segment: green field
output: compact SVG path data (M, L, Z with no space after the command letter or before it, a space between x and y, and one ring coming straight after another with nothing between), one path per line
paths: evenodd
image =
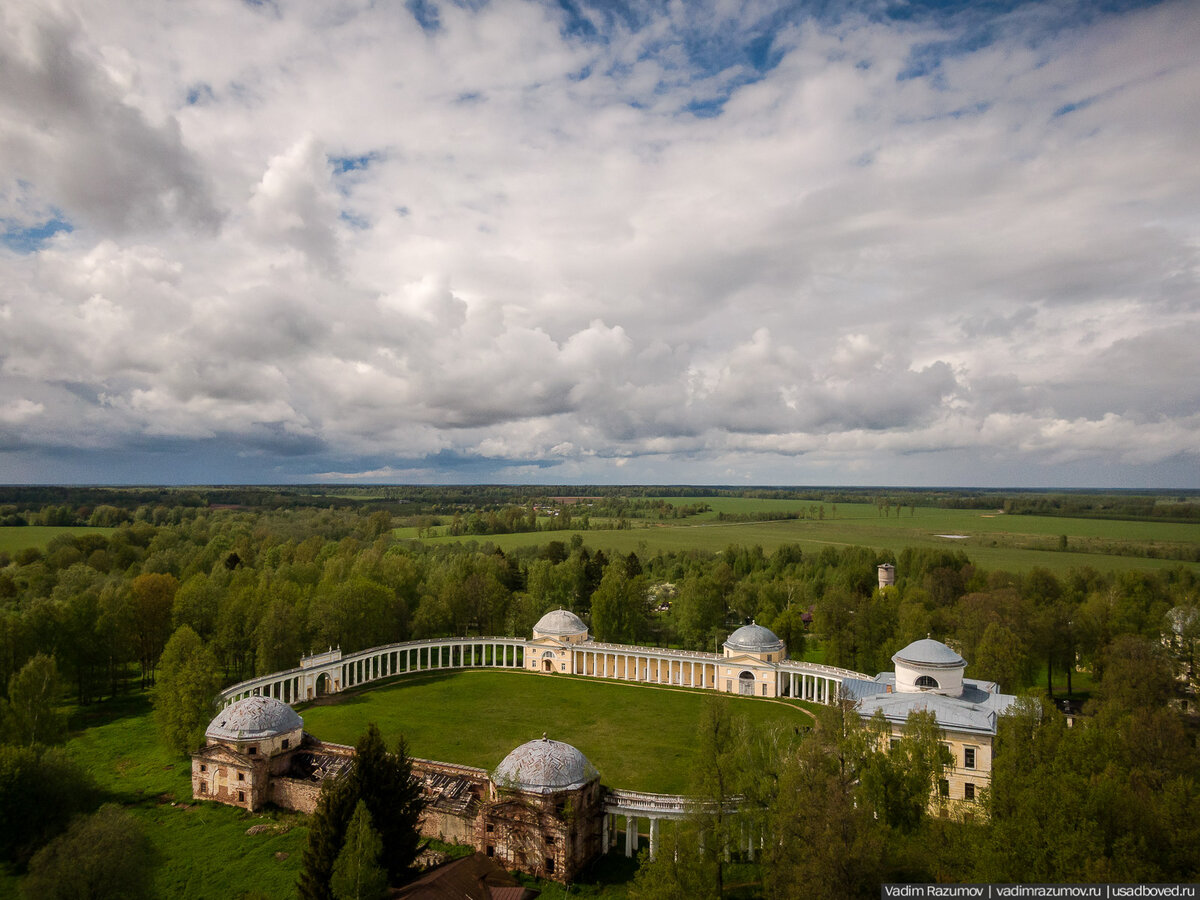
M306 730L325 741L353 744L369 723L377 723L389 744L403 733L414 756L492 769L514 748L543 734L578 747L599 770L604 784L619 788L666 793L685 793L696 730L705 697L713 696L711 691L674 689L532 673L471 670L404 676L388 685L339 698L334 704L300 707ZM734 715L747 717L755 727L800 728L811 723L810 715L793 705L750 698L730 697Z
M1200 569L1200 564L1168 558L1179 551L1193 554L1200 545L1200 524L1035 516L1008 516L996 510L970 510L923 507L894 509L885 517L871 504L837 504L824 504L825 517L757 522L717 522L719 512L738 514L808 512L820 501L763 500L742 498L669 498L672 503L706 502L713 511L682 520L631 520L629 529L546 532L464 537L437 536L425 539L428 544L469 540L494 543L503 549L540 545L580 534L589 547L623 553L650 553L695 550L719 551L732 544L762 546L767 553L784 544L795 543L814 553L826 546L862 546L898 552L907 547L963 550L978 567L1019 572L1040 566L1057 572L1090 566L1098 570L1160 569L1183 565ZM397 529L397 537L416 539L416 529ZM1062 535L1067 536L1068 550L1059 549Z
M160 897L219 898L293 898L307 832L302 816L274 811L264 815L210 803L194 803L191 797L190 760L168 753L158 742L146 694L137 694L88 708L71 725L83 729L73 733L66 750L84 766L107 795L106 800L119 803L139 819L157 852L155 895ZM251 825L277 824L280 832L247 836L245 832Z
M52 539L62 534L102 534L106 536L112 532L111 528L84 526L0 526L0 552L15 552L32 547L45 550Z

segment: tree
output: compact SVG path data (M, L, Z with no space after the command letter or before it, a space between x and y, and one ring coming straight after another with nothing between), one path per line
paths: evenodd
M61 690L61 683L54 657L39 653L29 660L10 681L4 719L4 731L12 742L25 745L58 743L66 738L66 717L57 708Z
M153 683L156 664L169 636L174 599L179 583L174 576L167 574L143 574L134 578L130 585L130 611L132 615L133 634L138 650L142 673L142 688L148 687Z
M882 876L885 844L884 827L860 792L860 775L871 749L871 736L850 704L843 703L822 712L815 729L801 745L782 760L777 797L770 811L772 841L765 847L765 886L769 898L803 897L818 900L843 900L855 897L877 897Z
M890 740L890 729L880 712L872 722L869 731L877 748L866 756L862 778L862 787L880 820L901 832L911 832L920 825L945 767L952 764L950 753L941 741L942 736L934 713L926 711L913 711L909 715L900 738L893 745Z
M0 817L0 859L24 864L36 849L66 828L73 815L93 809L98 801L98 791L86 773L59 748L47 749L39 745L28 747L0 745L0 810L6 811Z
M1122 635L1112 642L1103 653L1104 663L1098 689L1100 704L1130 712L1142 708L1154 709L1163 706L1173 694L1175 685L1173 672L1166 654L1160 645L1134 635Z
M31 860L28 877L22 886L22 894L30 900L75 900L81 898L132 900L152 897L152 850L149 840L133 816L113 804L103 806L95 815L75 820L65 833L42 848Z
M382 839L372 826L371 817L364 801L359 799L348 826L343 847L335 862L331 879L331 890L335 900L378 900L387 888L387 875L378 863L382 848Z
M592 627L597 640L624 643L634 643L644 634L646 622L646 607L644 583L642 576L629 578L623 560L618 560L604 569L604 573L599 585L591 596Z
M170 638L161 656L159 681L154 699L154 716L162 741L175 752L187 755L204 743L204 731L213 714L213 699L220 686L216 656L189 626L183 624Z
M303 900L332 900L331 881L335 864L345 844L351 818L359 801L363 801L382 842L380 862L391 882L400 882L409 875L413 863L423 846L419 830L419 820L425 804L419 783L413 778L411 761L403 737L398 740L395 753L388 753L378 728L372 723L357 744L354 764L349 773L337 781L326 782L310 825L309 840L304 854L299 889Z

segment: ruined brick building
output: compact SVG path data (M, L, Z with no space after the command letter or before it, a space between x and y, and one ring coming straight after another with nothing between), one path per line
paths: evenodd
M420 825L424 836L475 847L507 868L565 883L602 852L603 792L596 768L573 746L543 737L515 748L492 773L483 769L414 758L413 775L422 782L428 804ZM303 720L290 706L273 698L252 695L218 712L206 731L207 745L192 756L192 796L254 810L270 804L307 813L314 812L324 780L338 778L353 764L354 748L322 742L303 731Z

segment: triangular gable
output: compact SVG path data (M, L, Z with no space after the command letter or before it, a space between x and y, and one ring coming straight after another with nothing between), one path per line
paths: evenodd
M727 657L722 657L718 663L719 665L740 666L747 668L756 667L765 668L774 670L778 666L773 662L769 662L747 654L738 654L738 655Z
M242 766L248 768L252 766L250 759L247 755L237 753L222 745L217 744L208 746L193 754L193 758L209 763L217 763Z

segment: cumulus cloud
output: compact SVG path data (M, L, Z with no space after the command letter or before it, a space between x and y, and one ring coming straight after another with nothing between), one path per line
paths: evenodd
M436 21L380 4L295 2L165 11L62 0L6 5L0 18L0 214L8 248L0 255L0 446L19 477L54 481L60 460L153 447L148 480L194 479L201 454L261 479L936 482L1145 482L1196 484L1200 354L1200 178L1196 5L1177 1L1108 14L1056 4L890 17L865 4L832 17L793 6L677 4L619 14L600 4L571 12L543 2L439 6Z

